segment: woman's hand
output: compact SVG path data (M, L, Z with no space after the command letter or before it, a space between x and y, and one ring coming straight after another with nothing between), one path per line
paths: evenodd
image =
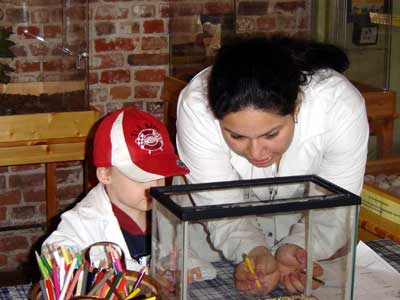
M280 274L280 282L288 291L292 293L299 292L303 292L305 287L306 277L305 273L307 260L306 259L306 251L302 248L296 245L292 244L283 244L277 251L275 255L276 260ZM321 266L317 263L313 263L313 277L317 277L323 275L323 270ZM318 288L321 284L318 282L313 280L312 287L314 289Z
M234 276L235 280L235 285L238 290L251 294L258 295L268 293L276 287L280 279L279 273L275 259L271 253L265 247L259 246L248 253L248 257L254 269L255 274L252 274L244 261L241 262L236 268ZM261 287L257 287L256 282L257 278L260 281Z

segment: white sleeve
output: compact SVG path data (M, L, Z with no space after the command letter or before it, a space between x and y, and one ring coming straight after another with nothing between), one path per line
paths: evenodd
M207 101L204 95L206 89L200 79L196 78L182 91L178 105L177 118L177 146L179 155L191 172L187 176L190 183L200 183L218 181L227 181L239 179L237 173L233 168L230 161L230 151L222 137L219 124L213 116L207 105ZM226 221L223 220L208 222L208 227L211 239L215 247L223 251L224 255L229 259L236 261L242 260L242 254L248 252L256 246L265 245L264 235L244 218ZM196 194L194 198L197 205L232 203L243 201L242 191L236 189L229 191Z
M327 113L328 119L328 130L324 135L323 139L324 149L322 160L317 175L349 191L358 195L361 193L365 169L368 148L369 128L364 100L360 94L349 82L343 80L335 88L332 97L337 98L332 102L334 104ZM335 208L315 213L315 219L314 240L318 242L314 250L318 258L326 258L331 256L337 250L348 242L348 236L342 233L347 231L348 222L355 222L351 215L346 213L346 208ZM301 244L304 239L304 223L297 223L292 227L291 234L280 243L287 243Z
M44 242L42 248L46 245L54 245L57 247L62 245L75 251L80 251L82 250L92 243L92 239L93 233L92 234L86 229L93 228L90 226L84 226L84 221L75 208L66 212L61 215L61 220L56 230L52 232L48 238Z

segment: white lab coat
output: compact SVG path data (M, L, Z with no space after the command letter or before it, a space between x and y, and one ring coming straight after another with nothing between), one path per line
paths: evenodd
M292 142L288 149L281 158L278 176L305 175L316 174L353 193L360 194L362 186L366 160L369 129L364 99L356 88L342 75L332 70L323 70L314 75L311 81L302 90L301 102ZM261 168L254 167L244 158L234 153L225 142L222 135L219 122L208 108L207 97L207 81L211 68L207 68L194 77L180 94L177 111L177 146L179 155L191 172L186 176L192 183L273 177L273 167ZM215 247L223 251L225 257L238 262L242 260L242 254L247 253L256 246L263 245L272 248L283 243L293 243L304 247L305 236L301 213L273 217L221 221L208 223L208 228ZM343 233L344 227L349 218L341 208L319 213L314 223L316 226L314 232L315 238L318 242L314 250L315 257L319 259L329 257L347 242L347 237ZM216 253L209 250L203 230L192 225L190 236L191 248L201 257L210 260L218 259ZM197 205L205 204L226 203L245 200L243 194L236 190L228 193L194 195ZM269 192L257 191L261 194Z
M124 238L117 219L113 213L111 203L102 183L98 183L75 207L67 211L61 215L61 221L56 230L47 238L43 244L42 249L45 249L44 245L49 245L53 244L57 247L62 245L76 252L83 250L95 243L105 241L116 243L121 248L124 253L126 266L128 270L139 271L143 266L139 265L131 256L127 245Z

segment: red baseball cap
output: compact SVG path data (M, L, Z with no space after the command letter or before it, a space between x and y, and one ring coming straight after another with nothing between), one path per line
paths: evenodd
M188 169L175 153L175 149L169 137L168 131L161 121L148 113L132 108L124 108L111 113L102 120L95 134L93 158L95 167L107 167L114 166L126 176L134 181L145 182L171 176L182 175L189 173Z

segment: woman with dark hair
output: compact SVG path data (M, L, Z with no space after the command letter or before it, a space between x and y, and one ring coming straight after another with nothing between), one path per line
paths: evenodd
M192 172L186 176L190 183L316 174L356 194L361 192L366 161L369 130L364 100L358 91L341 73L347 69L349 63L346 54L336 46L281 36L240 39L224 45L217 54L214 65L197 74L181 93L178 105L177 144L179 155ZM305 266L305 231L301 213L250 221L246 220L207 223L208 239L225 257L238 263L235 274L236 287L240 290L258 294L271 291L279 282L291 292L303 291L305 280L301 271ZM345 222L344 212L339 208L327 213L319 212L315 218L314 240L318 242L314 252L316 260L332 257L347 241L342 230ZM198 255L211 261L217 258L203 238L207 235L199 228L190 232L193 251ZM209 194L193 195L197 204L226 203L246 201L245 196L238 192L216 198ZM252 275L242 261L242 253L248 253L258 276ZM320 275L324 270L315 262L314 275ZM264 232L256 225L262 222L267 223L268 232ZM254 290L254 278L260 279L262 287Z

